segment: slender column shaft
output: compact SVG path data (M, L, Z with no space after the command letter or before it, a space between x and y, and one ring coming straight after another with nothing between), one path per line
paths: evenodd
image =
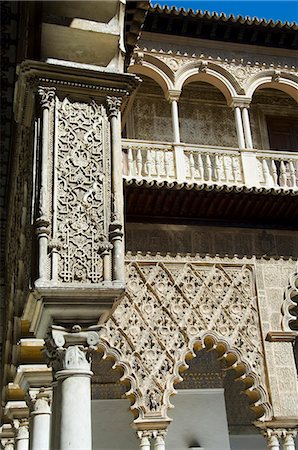
M171 103L172 122L173 132L173 137L174 143L180 143L180 135L179 122L178 107L178 103L176 100L172 100Z
M30 450L50 450L50 431L51 415L51 411L48 394L42 389L37 396L36 400L34 404L34 409L31 413L32 427L32 434L30 437Z
M238 140L238 144L240 149L244 149L245 147L244 133L243 130L242 119L240 107L236 106L234 110L235 118L236 129Z
M21 420L20 423L15 440L15 450L28 450L29 448L29 436L28 421L26 420Z
M95 348L99 341L98 327L95 326L83 329L78 325L74 325L71 330L60 326L52 325L51 332L45 340L45 344L48 360L53 369L55 379L57 383L55 387L53 410L57 407L56 403L57 399L58 387L61 399L61 406L59 415L54 414L55 423L54 424L55 428L54 433L58 433L58 442L52 438L51 450L92 450L91 407L91 377L92 375L90 354Z
M267 445L269 450L280 450L279 440L280 436L280 430L276 429L268 429L263 432L263 433L267 441Z
M123 227L123 216L124 212L123 203L123 190L122 167L121 125L120 114L121 99L114 97L107 97L107 103L109 112L111 129L111 142L112 164L112 181L113 203L113 215L110 230L111 241L113 242L113 253L112 276L113 280L124 281L125 277L124 270L124 250Z
M140 443L140 449L143 450L150 450L151 446L150 444L150 440L148 436L143 434L141 431L139 435Z
M91 412L91 385L90 380L92 375L92 371L77 371L66 370L57 372L56 377L61 383L61 392L62 396L61 403L61 416L60 439L60 450L92 450Z
M253 148L252 137L250 124L250 120L249 115L248 108L244 107L242 110L242 116L244 132L246 145L246 148L251 149Z
M51 450L59 450L60 443L59 441L59 437L61 417L61 384L57 381L52 382L53 396L52 405L51 436L50 441L51 445L50 446Z
M282 434L283 441L283 445L282 449L285 450L296 450L294 438L296 437L297 433L297 431L295 430L284 430Z
M47 277L47 263L48 241L48 206L48 162L49 140L49 111L50 105L55 96L55 91L53 88L45 87L40 87L38 92L41 98L42 116L42 123L41 156L40 179L39 206L38 217L36 222L37 228L36 232L38 236L39 250L39 279L44 281Z
M165 450L165 437L166 431L158 431L156 436L155 441L154 450Z

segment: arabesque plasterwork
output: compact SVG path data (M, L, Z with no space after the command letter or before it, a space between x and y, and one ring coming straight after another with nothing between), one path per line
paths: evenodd
M106 355L115 357L116 363L124 369L123 379L128 379L132 385L127 395L135 400L131 408L137 411L138 417L135 423L158 420L168 421L167 410L171 406L169 398L174 392L174 384L182 380L178 371L186 365L185 358L193 352L194 348L207 348L216 350L220 357L226 359L228 366L233 366L243 382L247 393L254 395L254 403L260 406L256 414L269 418L270 409L265 388L263 360L263 353L254 283L254 275L251 267L247 265L212 265L194 262L180 263L170 259L166 261L132 261L127 264L127 291L125 296L116 307L111 317L101 331L100 345L104 348Z
M102 280L102 253L111 248L107 235L108 224L107 222L110 205L109 178L110 170L109 152L105 147L109 145L107 119L103 105L99 105L94 101L84 103L67 99L57 101L57 145L58 149L56 173L57 181L57 217L56 230L53 237L60 247L60 255L58 273L59 279L64 282L80 282L97 283Z

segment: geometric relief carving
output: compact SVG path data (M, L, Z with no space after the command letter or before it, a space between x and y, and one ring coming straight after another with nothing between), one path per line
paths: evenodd
M58 151L56 172L57 182L57 233L54 239L59 247L59 259L58 278L64 282L74 282L97 283L102 280L102 253L111 247L108 241L107 232L110 207L109 176L110 172L109 149L108 122L103 105L99 105L94 101L83 103L65 98L63 101L57 100L58 118Z
M136 400L131 409L137 410L139 416L136 422L160 420L168 421L167 410L171 406L169 398L174 392L174 384L182 380L178 370L186 366L185 358L199 348L216 349L220 357L226 360L227 366L232 366L243 380L259 415L270 416L270 409L264 384L263 354L255 295L252 269L245 265L211 265L192 262L178 262L174 260L165 262L147 261L131 261L127 266L127 288L125 297L121 300L101 332L100 344L108 355L115 357L116 363L124 369L124 378L131 382L131 390L126 394Z

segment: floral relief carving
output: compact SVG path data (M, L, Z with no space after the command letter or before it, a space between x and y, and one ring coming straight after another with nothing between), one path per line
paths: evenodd
M167 410L171 405L168 398L174 393L174 383L182 380L179 374L179 367L186 367L185 357L196 348L210 347L216 349L220 356L226 358L228 365L232 365L244 380L247 375L254 385L251 389L256 389L259 394L259 415L270 414L270 408L267 401L267 395L263 387L263 353L254 288L253 274L251 268L245 265L229 266L200 264L195 262L179 263L172 261L159 262L147 261L130 262L127 266L127 292L100 333L100 343L107 355L115 357L116 363L124 368L124 378L130 380L131 388L127 395L133 397L135 401L131 408L138 411L139 417L136 422L156 419L168 421Z
M110 248L107 236L107 227L106 218L110 216L108 212L110 208L110 195L108 191L110 167L109 153L105 148L109 141L107 134L108 133L107 120L104 107L93 101L86 103L71 101L66 98L62 101L58 100L58 148L57 177L57 235L53 238L60 244L59 277L62 282L70 282L99 283L102 279L102 253Z

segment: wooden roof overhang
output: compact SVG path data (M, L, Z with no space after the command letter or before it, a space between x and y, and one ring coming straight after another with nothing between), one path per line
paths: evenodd
M161 182L131 179L124 181L125 189L125 198L126 218L127 222L149 222L191 224L206 224L242 227L277 228L298 230L298 191L290 189L279 189L251 188L234 186L218 185L175 183Z
M161 7L158 5L154 7L150 7L145 20L143 31L195 38L262 46L289 49L298 49L298 26L294 21L293 23L277 21L246 17L232 15L228 16L223 13L219 14L214 12L204 11L198 11L179 9L175 7L170 8L167 6Z

